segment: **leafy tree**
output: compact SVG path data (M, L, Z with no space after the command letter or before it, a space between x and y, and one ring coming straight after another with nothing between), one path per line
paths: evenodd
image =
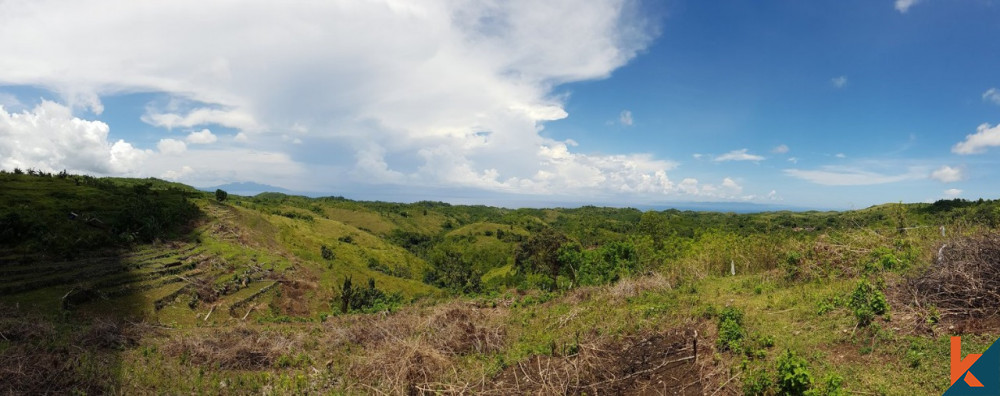
M432 269L426 273L424 282L458 293L468 294L481 292L482 288L481 280L482 274L474 269L474 265L470 264L459 252L436 249L431 255Z
M215 193L215 197L218 202L222 202L226 200L228 197L228 193L225 191L221 189L217 189Z
M559 260L559 250L562 245L569 242L568 237L552 228L546 227L535 234L519 245L515 252L515 266L519 272L528 273L544 273L550 275L554 285L561 272L563 263Z

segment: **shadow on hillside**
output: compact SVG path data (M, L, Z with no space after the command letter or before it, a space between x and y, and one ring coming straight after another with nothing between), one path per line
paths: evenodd
M145 323L151 304L138 292L149 271L139 267L126 251L118 250L71 261L51 261L40 257L10 256L0 260L0 379L0 394L98 394L113 393L119 388L122 364L121 353L137 345L142 336L154 328Z

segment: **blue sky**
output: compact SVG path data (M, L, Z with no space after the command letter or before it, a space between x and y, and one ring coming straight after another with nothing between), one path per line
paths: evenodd
M999 198L1000 126L1000 6L993 1L635 1L613 0L457 4L432 1L381 1L283 5L252 1L237 9L228 3L184 1L111 7L105 0L65 1L0 2L0 36L24 38L10 43L0 64L0 168L29 167L105 175L152 176L203 186L242 181L265 183L297 191L399 201L426 199L514 206L540 204L667 205L672 202L731 201L823 208L857 208L885 202L920 202L946 198ZM78 17L93 8L117 10L94 20Z

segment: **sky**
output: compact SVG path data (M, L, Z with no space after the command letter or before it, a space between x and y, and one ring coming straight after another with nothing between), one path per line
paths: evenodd
M29 168L107 176L154 177L204 187L234 182L254 182L312 194L407 202L424 199L505 206L645 206L689 202L741 202L808 208L852 209L888 202L930 202L944 198L1000 199L1000 4L995 0L841 0L817 1L549 0L469 1L451 0L217 1L124 2L105 0L0 0L0 169Z

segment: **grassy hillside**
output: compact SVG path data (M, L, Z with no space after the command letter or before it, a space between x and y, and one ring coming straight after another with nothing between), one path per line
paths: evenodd
M338 197L310 198L273 193L217 201L214 195L154 179L98 179L80 176L0 173L0 376L0 393L453 393L802 394L940 394L948 385L948 336L962 335L965 352L980 352L1000 335L995 319L1000 302L989 300L1000 290L991 277L1000 242L994 235L1000 215L998 202L940 201L933 204L888 204L856 211L743 214L585 207L572 209L510 209L425 202L406 204L354 201ZM944 273L966 273L962 284Z

